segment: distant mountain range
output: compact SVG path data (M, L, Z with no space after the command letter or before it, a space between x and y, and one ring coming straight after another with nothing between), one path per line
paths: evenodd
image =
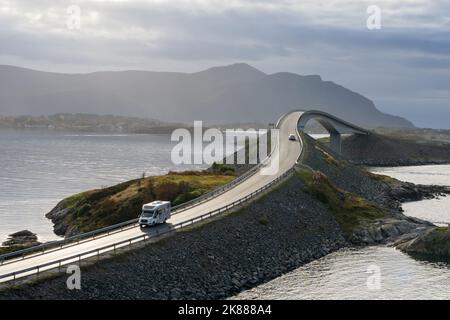
M44 72L9 66L0 66L0 115L46 115L60 113L81 113L110 114L122 116L151 118L169 122L191 122L195 120L203 120L208 123L253 122L273 122L284 113L293 109L316 109L326 111L359 125L369 127L413 127L412 123L405 119L380 112L372 101L361 95L329 81L324 81L317 75L304 76L286 72L266 74L246 64L241 63L220 67L216 67L196 73L185 73L138 71L98 72L86 74L64 74Z

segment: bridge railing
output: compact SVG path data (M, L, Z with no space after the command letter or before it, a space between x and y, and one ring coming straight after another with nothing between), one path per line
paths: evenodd
M305 113L301 116L304 118L299 121L299 123L301 126L311 119L318 118L323 118L329 121L336 123L340 126L346 127L351 130L355 133L367 135L370 133L368 130L357 125L351 123L338 117L323 111L315 110L308 110L306 111L302 111ZM338 128L335 130L340 131ZM342 132L340 133L344 133L346 132Z
M60 240L47 243L16 251L11 253L0 255L0 265L14 262L18 259L24 259L47 253L52 251L59 250L78 244L84 241L88 241L93 240L119 232L136 227L138 224L138 217L130 220L102 228L76 235ZM237 185L243 182L255 174L264 166L271 156L275 148L272 148L270 154L264 159L240 176L228 183L216 189L201 196L179 205L172 207L172 214L174 215L212 199L235 187ZM289 113L280 117L276 124L277 129L279 127L281 122Z
M240 176L228 183L216 189L201 196L181 204L177 206L172 207L172 214L175 214L197 205L213 198L216 196L221 194L237 185L252 176L262 168L267 162L272 155L276 147L272 147L272 149L268 155L261 161L257 164L255 164L252 168L248 170ZM274 127L278 128L285 117L291 113L291 111L281 116Z
M9 273L0 276L0 283L14 281L19 278L32 275L38 275L42 272L57 268L60 268L65 265L76 262L81 263L81 260L92 257L99 256L104 253L117 250L119 248L130 246L141 241L147 241L163 235L171 233L179 229L187 227L230 210L248 201L279 182L295 172L295 168L293 167L278 177L267 184L248 195L223 207L213 210L202 215L173 225L168 229L160 231L156 228L154 234L144 234L92 250L39 265Z
M104 236L136 227L138 224L138 218L134 218L123 222L102 228L72 236L64 239L47 243L16 251L8 254L0 255L0 266L8 262L14 262L16 257L23 259L34 256L38 254L44 254L56 250L66 248L72 245L76 245L87 240L94 240ZM243 182L256 172L259 168L259 166L255 166L244 174L229 183L191 201L173 207L171 214L175 215L183 211L196 206L213 198L236 186L238 184Z
M32 257L38 254L44 254L55 250L59 250L74 245L76 245L84 241L94 240L114 233L123 231L138 226L138 217L130 220L102 228L76 235L60 240L47 243L16 251L8 254L0 255L0 266L8 262L14 262L16 258L24 259L28 257ZM270 156L270 155L240 176L228 183L204 195L179 205L172 208L171 214L175 215L183 211L196 206L220 195L246 180L258 172L262 166L264 166Z

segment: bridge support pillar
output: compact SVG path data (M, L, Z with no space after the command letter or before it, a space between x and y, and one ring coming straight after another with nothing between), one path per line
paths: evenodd
M339 132L335 131L334 131L330 133L330 148L335 152L339 154L341 153L341 135Z

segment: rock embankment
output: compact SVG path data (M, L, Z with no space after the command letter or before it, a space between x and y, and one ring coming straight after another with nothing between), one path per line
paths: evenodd
M407 240L414 239L435 227L434 225L426 221L402 215L401 202L415 201L434 197L438 195L449 193L449 188L440 186L425 186L402 182L387 176L373 174L352 164L330 150L314 142L307 135L302 138L309 147L304 157L303 162L313 169L327 177L335 189L331 194L342 194L342 190L346 191L365 199L366 203L362 207L361 200L353 197L354 204L343 201L340 207L345 208L353 207L357 210L348 213L351 223L354 227L351 234L347 237L350 242L356 245L368 245L384 243L392 243L400 239ZM385 211L384 216L374 215L368 204L374 203ZM368 218L372 213L372 219L362 219L355 227L358 217L357 213L361 213ZM318 186L318 190L325 190L324 186ZM327 199L329 203L330 195Z
M342 145L342 153L345 158L350 160L356 164L371 166L408 166L430 164L441 164L450 163L450 144L446 143L436 143L431 141L427 143L423 142L419 143L413 140L401 139L375 133L365 136L355 135L344 139Z
M216 299L225 298L269 280L345 246L379 244L401 240L405 242L427 235L434 227L426 222L404 216L400 211L399 200L411 196L410 187L393 184L382 177L376 177L333 154L305 136L305 150L302 161L306 166L273 190L239 210L189 230L181 231L156 243L139 248L82 268L82 291L69 291L66 287L67 275L63 274L47 280L25 285L17 289L0 292L0 299ZM413 192L414 197L426 195L418 189Z
M363 227L355 231L352 235L350 239L351 242L357 245L367 245L393 243L401 239L408 239L415 238L423 234L434 227L432 224L424 221L408 217L397 217L395 218L391 218L381 219Z
M197 299L212 299L225 298L235 294L242 290L267 281L338 249L348 244L338 224L325 206L303 191L304 185L299 176L294 176L279 187L250 205L220 219L188 231L183 231L161 241L82 269L82 291L69 291L66 287L66 275L33 284L28 284L15 291L0 292L0 299L26 299L30 298L59 299Z
M397 248L409 254L414 255L420 255L429 257L432 256L441 260L450 261L450 227L434 227L421 234L416 237L401 239L399 239L396 243Z
M415 201L420 201L426 199L431 199L442 196L445 196L450 193L450 188L446 186L430 185L417 185L412 183L399 181L399 180L392 179L389 183L390 189L390 195L392 199L402 203L406 202Z

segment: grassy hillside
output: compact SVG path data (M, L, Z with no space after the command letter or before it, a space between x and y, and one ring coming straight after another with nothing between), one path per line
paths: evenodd
M216 170L199 172L194 171L178 173L172 172L166 175L149 177L130 181L106 188L93 190L74 195L65 199L47 215L55 224L55 233L62 235L69 235L92 230L108 226L135 218L139 215L143 204L156 200L166 200L171 201L173 206L189 201L233 180L235 178L232 168L217 166Z
M307 186L305 191L313 196L319 201L325 204L333 215L345 234L350 237L356 229L361 228L370 223L386 217L388 212L376 204L370 202L365 198L352 193L340 190L323 174L319 172L314 172L303 170L298 174Z

